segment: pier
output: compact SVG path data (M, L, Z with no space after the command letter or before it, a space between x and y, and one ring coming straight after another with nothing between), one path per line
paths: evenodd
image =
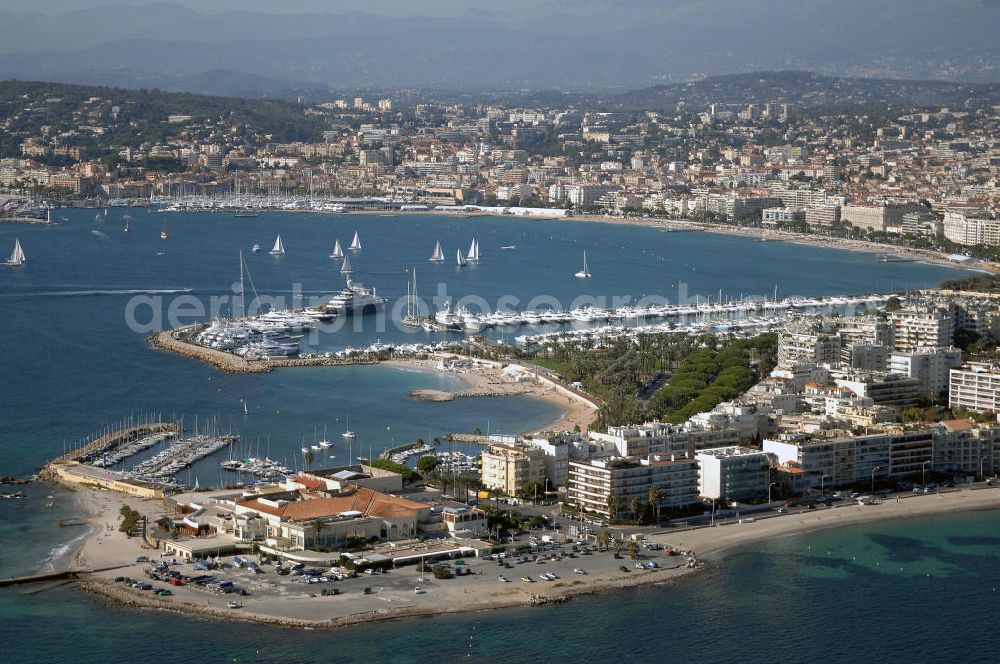
M0 587L9 587L49 581L64 580L75 580L84 575L124 568L130 566L126 564L95 569L67 570L6 578L0 580Z
M62 455L54 460L55 463L74 461L97 457L116 448L128 445L148 436L161 435L174 435L179 430L175 423L156 422L152 421L112 431L73 450Z

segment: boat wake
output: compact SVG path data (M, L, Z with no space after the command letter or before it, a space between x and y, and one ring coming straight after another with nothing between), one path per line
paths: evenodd
M179 294L192 293L194 289L186 288L180 289L124 289L90 290L44 291L21 293L6 293L0 294L0 298L50 297L97 296L145 295Z

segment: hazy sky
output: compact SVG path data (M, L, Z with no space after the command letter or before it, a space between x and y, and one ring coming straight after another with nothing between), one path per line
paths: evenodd
M211 13L235 10L244 10L270 12L329 12L358 11L402 15L443 15L480 7L496 7L496 3L485 0L284 0L278 5L272 0L171 0L170 4L178 4L190 7L204 13ZM57 13L97 6L116 5L138 6L152 4L149 0L4 0L0 5L6 11L36 11L46 13ZM516 0L512 3L503 3L507 6L529 4L520 0Z

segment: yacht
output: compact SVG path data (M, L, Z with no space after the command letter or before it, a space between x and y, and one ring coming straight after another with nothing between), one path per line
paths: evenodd
M510 251L514 251L517 249L516 245L503 245L505 246L501 246L501 250Z
M477 240L473 239L466 257L467 262L471 262L474 263L480 261L480 256L479 245Z
M259 243L254 243L252 247L252 253L259 253L261 250Z
M361 244L358 232L356 231L349 249L354 252L360 252L361 248Z
M360 315L379 312L383 309L386 302L385 298L378 296L374 288L370 289L356 282L347 273L346 278L346 287L326 303L326 310L342 315Z
M591 273L589 271L586 254L584 250L583 257L583 266L582 270L575 273L575 277L580 278L586 279L591 277Z
M464 328L465 322L463 316L456 312L452 311L450 299L448 300L442 309L436 312L434 316L435 322L440 326L446 329L453 330L460 330Z
M457 249L456 262L457 266L462 267L467 265L466 259L463 255L461 249Z
M352 439L356 438L356 433L349 429L349 414L346 418L346 430L341 434L343 438L348 439Z

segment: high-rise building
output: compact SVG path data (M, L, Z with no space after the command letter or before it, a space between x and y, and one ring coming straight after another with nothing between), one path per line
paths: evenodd
M689 458L665 457L654 456L646 459L618 458L570 462L567 500L569 505L606 516L631 514L633 498L648 505L650 487L660 492L659 507L664 510L686 507L699 502L699 465L697 460Z

